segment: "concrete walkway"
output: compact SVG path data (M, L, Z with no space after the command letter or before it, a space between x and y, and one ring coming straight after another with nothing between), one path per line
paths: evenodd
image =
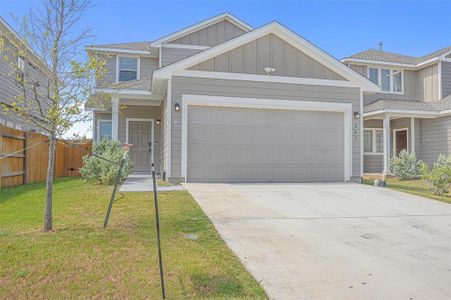
M213 222L221 236L246 267L262 285L272 299L451 299L451 205L441 202L390 190L363 185L338 183L334 184L186 184L185 186Z
M153 183L151 174L130 174L120 188L119 191L124 192L153 192ZM158 192L171 191L184 190L184 187L181 185L175 185L173 186L157 186Z

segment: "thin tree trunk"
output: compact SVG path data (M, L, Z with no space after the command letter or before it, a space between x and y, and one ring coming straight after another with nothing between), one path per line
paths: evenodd
M47 175L46 196L45 214L44 219L44 226L43 230L48 231L52 230L52 199L54 171L54 164L56 144L56 138L52 135L50 138L49 152L48 163Z

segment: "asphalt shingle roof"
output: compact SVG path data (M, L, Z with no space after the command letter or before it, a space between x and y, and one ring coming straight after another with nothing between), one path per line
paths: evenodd
M451 46L449 46L429 54L419 57L409 56L390 52L382 51L374 49L369 49L355 54L345 58L349 58L369 60L378 61L407 64L414 65L421 63L435 57L437 57L447 52L451 51Z
M91 45L91 47L102 48L107 48L125 50L131 50L146 51L150 51L150 46L151 42L149 41L142 41L140 42L119 43L115 44L109 44Z
M369 104L364 107L364 113L382 110L408 110L417 111L441 111L451 109L451 95L450 95L438 101L425 102L419 101L413 101L386 99L381 99Z

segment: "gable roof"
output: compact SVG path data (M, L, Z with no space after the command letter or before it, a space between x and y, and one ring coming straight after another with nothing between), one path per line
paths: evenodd
M219 55L271 33L272 33L319 62L333 71L359 86L368 91L380 91L380 87L350 68L346 66L336 59L327 53L277 22L273 22L268 24L230 40L216 46L193 55L189 57L155 71L154 78L167 79L171 77L174 72L182 71L197 64Z
M188 34L209 26L220 22L226 20L247 32L253 29L252 27L241 20L234 16L229 13L224 13L208 19L195 24L186 28L173 33L156 40L151 43L151 47L161 47L161 43L166 43L179 38Z
M426 55L419 57L409 56L390 52L382 51L374 49L370 49L363 51L342 59L343 62L347 62L361 60L367 61L382 62L401 64L409 65L414 67L426 62L431 59L437 58L447 53L451 52L451 46L449 46L444 48Z

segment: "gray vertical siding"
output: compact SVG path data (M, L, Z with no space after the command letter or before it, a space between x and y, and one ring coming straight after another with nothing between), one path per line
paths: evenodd
M165 48L164 45L161 49L161 66L163 67L193 55L201 51L203 50L195 49L191 49L169 48Z
M190 68L192 70L239 73L265 75L264 67L272 67L276 71L271 75L279 76L313 78L339 80L345 80L343 77L329 69L319 62L313 59L273 34L269 34L249 43L206 61Z
M245 31L230 22L226 20L222 21L179 38L175 40L171 41L171 43L178 44L194 45L209 46L215 46L223 42L231 39L245 33Z
M179 77L173 77L172 82L172 108L174 103L182 103L182 94L193 94L219 96L241 97L250 98L263 98L289 100L351 103L354 111L360 111L360 97L359 88L331 87L260 82L217 79L206 79ZM171 153L172 161L172 177L181 177L181 112L176 112L172 111L172 149ZM352 157L352 176L356 177L360 177L360 135L358 134L353 138Z
M442 94L442 98L447 97L445 96L451 95L451 62L447 62L443 61L441 63L442 70L441 68L441 74Z
M441 154L450 155L451 153L451 116L446 116L448 117L444 117L433 119L420 119L421 144L420 153L420 158L429 165L432 166L437 157Z
M436 64L425 68L418 71L417 95L421 100L428 101L432 101L439 100L438 89L438 64Z

